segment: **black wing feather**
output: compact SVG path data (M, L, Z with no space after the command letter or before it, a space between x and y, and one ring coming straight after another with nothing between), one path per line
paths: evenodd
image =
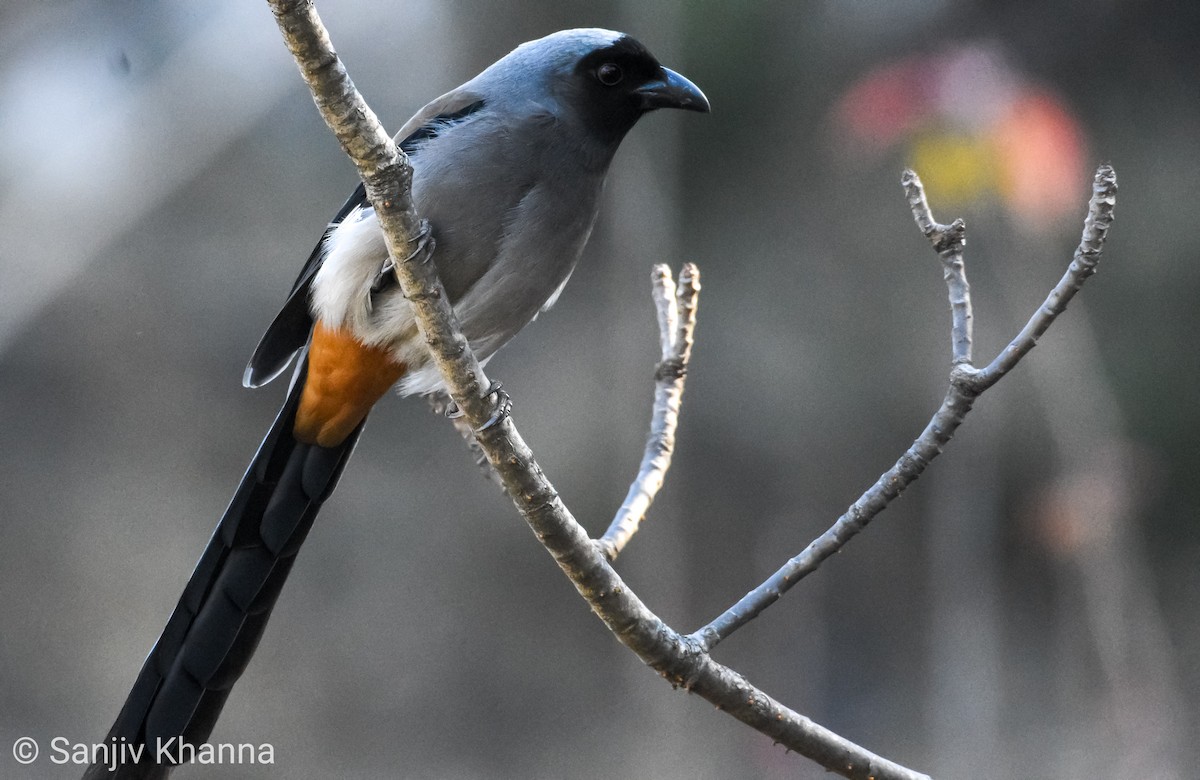
M307 260L295 282L287 300L262 337L245 370L243 384L248 387L258 387L271 381L285 370L294 356L307 342L313 323L308 304L310 285L323 260L324 243L331 233L352 211L368 202L364 186L361 182L329 223Z
M324 259L324 245L331 232L356 208L369 206L364 185L360 182L350 197L332 219L314 248L299 275L288 298L260 341L245 370L243 382L246 387L258 387L271 381L285 370L294 356L307 342L313 323L309 307L309 288ZM403 151L411 154L420 143L436 137L448 127L463 120L483 107L484 101L478 100L457 111L440 114L424 124L408 136L400 145Z

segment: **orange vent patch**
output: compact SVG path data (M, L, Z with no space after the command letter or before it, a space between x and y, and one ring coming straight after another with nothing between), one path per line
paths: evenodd
M392 359L387 348L365 346L346 330L327 328L319 321L315 326L309 348L307 377L296 416L294 434L298 441L328 447L339 445L364 418L375 403L406 372L406 367Z

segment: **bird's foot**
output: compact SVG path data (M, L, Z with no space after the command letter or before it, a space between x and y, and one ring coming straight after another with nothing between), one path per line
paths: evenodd
M503 390L501 382L493 380L481 397L486 398L490 396L496 397L493 413L483 425L475 429L476 432L481 432L493 427L511 414L512 404L511 398L508 393ZM451 399L446 399L443 415L449 419L458 419L463 417L464 413L456 402Z
M476 429L476 432L482 432L495 426L511 415L512 405L511 397L502 388L502 382L493 380L483 394L484 398L495 395L496 399L492 415L483 425Z

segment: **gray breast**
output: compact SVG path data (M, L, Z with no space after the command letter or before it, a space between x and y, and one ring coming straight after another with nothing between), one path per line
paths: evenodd
M414 170L413 193L420 214L430 220L437 243L434 257L440 274L469 339L481 358L488 357L533 318L570 275L593 226L608 159L601 164L546 110L529 110L518 119L485 110L420 146L412 155Z

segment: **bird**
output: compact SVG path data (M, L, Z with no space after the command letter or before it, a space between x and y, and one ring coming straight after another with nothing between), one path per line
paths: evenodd
M179 754L156 755L156 744L202 745L209 737L233 686L247 667L299 550L323 503L330 497L376 402L394 387L402 396L442 393L442 382L394 275L376 215L361 183L328 225L248 363L243 380L246 387L260 387L295 365L286 398L199 560L163 632L148 655L107 738L137 759L93 764L84 778L164 778ZM573 271L594 226L607 171L622 140L644 114L664 108L709 112L709 101L695 83L660 64L645 46L625 33L590 27L560 31L520 45L467 82L425 105L394 136L412 165L412 198L427 227L426 244L464 334L483 363L527 324L554 304Z

